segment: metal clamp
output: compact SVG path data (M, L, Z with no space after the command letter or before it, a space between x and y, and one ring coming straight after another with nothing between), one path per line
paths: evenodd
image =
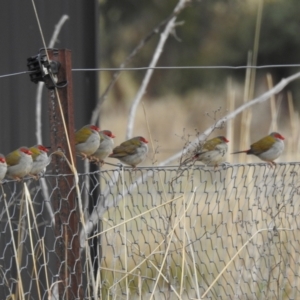
M67 86L67 81L63 81L59 82L58 81L57 75L61 66L60 62L52 60L49 62L46 53L46 51L43 47L36 56L33 56L27 59L27 65L28 69L31 73L29 75L32 82L37 83L41 81L44 82L48 89L61 88ZM59 51L56 49L51 49L54 51Z

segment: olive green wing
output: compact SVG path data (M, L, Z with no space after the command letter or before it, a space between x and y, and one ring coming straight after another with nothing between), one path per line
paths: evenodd
M15 150L17 151L14 151L10 153L6 156L6 159L7 165L12 166L17 165L19 162L21 156L19 152L19 151Z
M271 148L276 140L271 136L267 136L256 142L252 144L250 148L251 148L251 153L253 153L255 155L260 154L264 152L265 152Z
M38 156L39 156L41 152L40 151L40 150L35 147L31 147L30 150L32 153L32 158L34 161L37 157Z
M89 128L83 128L81 129L75 133L75 143L76 145L82 143L86 142L86 141L89 137L91 134L91 129Z
M215 149L218 145L222 144L222 141L221 140L217 138L213 138L213 139L206 141L203 146L202 151L203 152L211 151Z
M121 157L134 154L136 153L137 149L141 144L141 142L140 141L135 139L131 139L120 144L120 145L113 149L113 157Z

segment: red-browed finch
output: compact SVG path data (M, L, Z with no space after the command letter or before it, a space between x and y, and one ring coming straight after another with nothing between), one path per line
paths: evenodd
M276 159L281 155L284 149L284 141L283 143L284 138L282 135L276 132L272 132L271 134L263 138L256 142L251 145L249 150L246 150L234 152L232 154L242 153L246 153L248 155L252 154L258 157L262 160L268 162L272 167L272 165L276 166L276 163L273 161Z
M107 130L104 130L99 132L100 140L100 145L96 151L93 155L94 160L101 163L102 164L104 163L104 159L112 152L114 144L114 142L113 138L115 138L115 136L111 131Z
M51 160L51 157L48 157L47 153L49 150L48 148L42 145L36 145L34 146L29 148L32 153L32 157L33 161L32 167L30 173L33 177L37 178L40 173L44 173L46 169L46 167L50 164Z
M7 165L5 157L3 154L0 154L0 183L3 180L6 174L7 170Z
M100 130L97 126L93 125L86 125L83 127L75 133L75 147L76 153L84 158L86 158L92 155L98 148L100 144L100 138L99 134Z
M8 166L7 168L7 172L6 176L9 178L14 179L19 181L25 176L29 173L32 167L33 160L32 159L32 153L29 148L25 147L20 147L20 148L8 154L5 158Z
M207 165L214 165L215 169L218 165L218 163L222 161L228 149L227 143L229 142L226 137L222 136L218 136L216 137L206 141L201 148L200 151L196 152L194 156L193 157L186 160L186 161L182 163L185 164L191 161L200 161Z
M134 168L139 164L146 158L148 151L148 144L147 146L148 141L144 138L140 136L129 139L113 149L113 153L109 155L109 157L116 158L120 160L122 162L133 167Z

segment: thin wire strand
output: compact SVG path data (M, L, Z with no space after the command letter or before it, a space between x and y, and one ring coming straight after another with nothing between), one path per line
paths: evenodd
M12 73L8 74L0 75L0 79L1 78L16 76L26 74L32 73L32 71L24 71L20 72Z
M273 65L251 66L165 66L147 67L143 67L121 68L80 68L72 69L73 72L86 72L109 71L142 71L150 69L163 70L172 70L176 69L180 70L185 69L228 69L236 70L243 69L256 69L279 68L284 68L286 67L291 68L295 68L300 67L300 64L282 64L278 65ZM0 75L0 78L2 78L27 74L33 73L33 71L22 71L20 72L12 73L8 74Z
M222 65L216 66L165 66L147 67L143 67L121 68L90 68L83 69L81 68L77 69L73 69L71 70L75 72L80 71L130 71L135 71L153 69L163 70L184 69L250 69L248 68L255 69L277 68L291 67L296 68L296 67L300 67L300 64L281 64L277 65L273 65L251 66L225 66L227 65L221 66Z

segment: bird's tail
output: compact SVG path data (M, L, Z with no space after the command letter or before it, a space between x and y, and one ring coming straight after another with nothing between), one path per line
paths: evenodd
M246 153L248 154L249 150L244 150L240 151L237 151L230 154Z

